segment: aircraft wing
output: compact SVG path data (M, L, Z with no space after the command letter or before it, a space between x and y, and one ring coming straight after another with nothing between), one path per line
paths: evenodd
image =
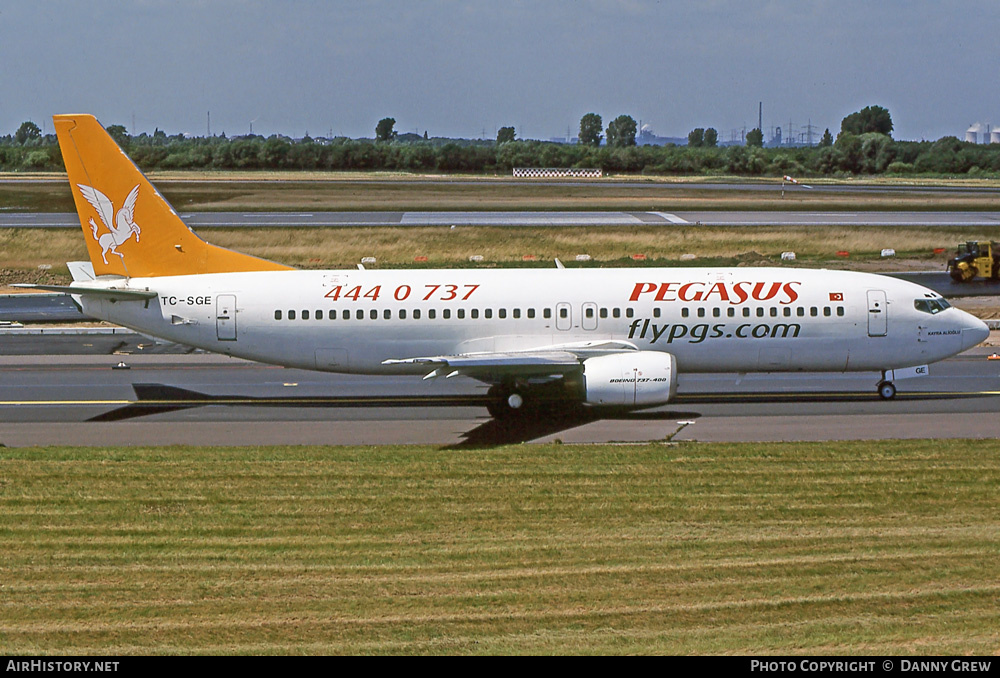
M495 352L480 352L450 355L429 356L384 360L383 365L424 365L431 369L424 379L430 379L442 376L449 378L456 376L466 376L490 382L499 380L506 376L519 376L534 377L550 375L554 377L579 369L584 360L590 357L639 350L631 342L611 340L607 341L581 342L548 346L522 350Z

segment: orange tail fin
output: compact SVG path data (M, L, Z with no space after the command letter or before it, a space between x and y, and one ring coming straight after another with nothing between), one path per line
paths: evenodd
M276 270L289 270L290 267L208 244L191 231L172 208L92 115L54 115L53 120L91 261L96 275L119 275L127 277L147 277L209 273Z

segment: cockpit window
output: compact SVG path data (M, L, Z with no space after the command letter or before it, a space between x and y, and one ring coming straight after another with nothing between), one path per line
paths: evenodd
M931 314L933 315L950 308L950 304L943 298L927 298L923 299L918 299L914 300L914 307L919 311Z

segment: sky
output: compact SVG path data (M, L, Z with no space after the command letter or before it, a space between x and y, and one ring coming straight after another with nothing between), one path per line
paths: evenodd
M605 124L626 113L659 135L685 137L691 129L715 127L722 142L757 125L758 102L762 102L765 137L776 126L799 133L811 122L818 137L828 127L835 136L844 116L872 104L890 110L897 139L961 138L973 122L1000 124L1000 4L992 0L795 0L205 0L0 0L0 135L12 134L25 119L52 133L51 114L93 112L104 125L122 124L132 133L162 131L200 135L212 134L263 134L371 137L380 118L394 117L397 131L450 137L495 138L497 128L514 125L518 138L545 139L578 135L580 118L589 111L601 115Z

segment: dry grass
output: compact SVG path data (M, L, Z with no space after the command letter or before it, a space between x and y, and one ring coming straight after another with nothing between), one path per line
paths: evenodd
M782 251L792 250L804 261L834 259L836 251L849 250L855 258L878 257L882 248L893 247L900 254L927 256L931 267L939 265L936 259L930 264L932 249L945 246L950 253L954 246L939 230L928 228L798 227L744 228L673 226L661 227L538 228L466 227L362 228L301 230L213 231L202 234L219 245L256 254L295 265L352 266L364 256L374 256L384 265L411 265L415 256L428 256L430 266L464 265L470 255L481 254L487 262L520 262L523 255L533 255L545 262L557 257L571 263L577 254L588 254L597 262L619 262L637 254L645 254L649 260L678 263L681 255L691 253L704 260L733 259L750 251L779 261ZM982 229L992 231L995 238L1000 229ZM947 256L939 255L942 265Z
M900 260L878 261L881 248L894 248L900 257L915 259L917 268L942 268L958 237L950 232L926 227L867 228L863 227L751 227L646 226L640 227L548 227L544 228L484 227L404 227L291 229L203 229L201 236L214 244L299 267L354 267L362 257L375 256L379 266L413 266L415 257L426 256L429 261L418 265L433 267L468 266L470 255L483 255L485 265L521 265L523 255L533 255L545 266L557 257L572 266L577 254L589 254L597 265L679 265L681 254L696 254L695 264L732 265L743 263L780 262L780 253L790 250L797 253L797 265L849 266L900 270ZM64 262L87 258L81 232L74 229L29 230L0 228L0 269L5 270L0 282L26 281L14 278L32 276L39 265L53 265L53 271L66 275ZM963 239L1000 239L1000 228L980 228L973 232L962 232ZM851 251L851 258L845 262L834 255L839 250ZM629 259L634 254L645 254L648 260L640 264ZM945 254L932 256L933 248L946 248Z
M33 449L0 451L0 639L7 654L300 653L469 653L995 654L999 649L996 567L1000 538L995 492L1000 476L998 441L909 441L905 442L761 445L525 446L461 452L423 448Z

